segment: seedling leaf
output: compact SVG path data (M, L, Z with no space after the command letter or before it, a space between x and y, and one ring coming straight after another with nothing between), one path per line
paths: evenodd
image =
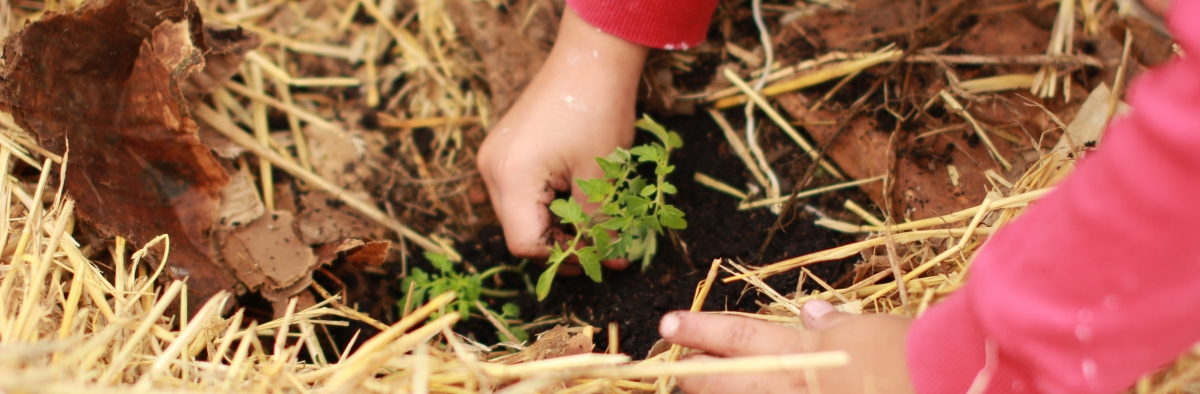
M584 223L587 219L586 215L582 212L582 208L572 197L568 200L557 199L553 201L550 206L550 210L555 214L562 218L561 223L574 224Z
M627 217L617 217L609 220L601 224L600 227L609 230L621 230L628 226L631 221L631 219Z
M592 238L595 247L598 253L602 255L607 255L611 241L611 237L607 229L599 226L592 228L589 232Z
M655 135L660 141L667 143L669 139L668 131L660 124L655 121L646 114L643 114L643 118L637 121L635 125L637 128L648 131Z
M507 318L520 318L520 310L519 306L510 302L511 303L505 303L502 307L502 312L501 316Z
M667 140L665 142L668 148L673 149L677 149L682 147L683 143L682 139L678 133L674 132L669 132Z
M598 157L597 156L596 160L605 174L605 179L616 179L621 176L623 172L620 164L614 162L604 158Z
M536 288L537 299L540 301L545 299L551 289L551 285L552 283L558 268L558 264L554 264L549 267L540 275Z
M639 194L643 197L649 197L653 195L657 190L656 186L654 185L648 185L643 188Z
M645 214L651 202L649 199L637 196L626 196L625 199L626 209L631 216L641 216Z
M660 189L666 194L672 195L676 194L677 190L675 186L672 184L667 182L663 182L660 186Z
M586 247L580 250L575 254L579 257L580 264L589 278L596 282L601 282L602 278L601 269L601 261L602 255L598 253L595 247Z
M601 202L616 188L605 179L592 179L586 180L576 179L576 183L580 188L588 197L588 202Z
M425 252L424 257L439 271L443 273L453 272L453 262L451 262L447 256L438 253L430 252Z
M643 145L632 148L630 151L633 155L637 157L639 162L657 161L659 157L658 150L653 146L647 145Z

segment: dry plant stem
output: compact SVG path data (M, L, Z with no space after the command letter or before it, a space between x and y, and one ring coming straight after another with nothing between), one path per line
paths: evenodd
M1045 53L1049 56L1053 56L1072 53L1073 41L1073 34L1075 27L1074 8L1075 0L1060 0L1058 13L1052 31L1051 40ZM1059 70L1051 66L1043 66L1035 76L1032 93L1044 98L1054 98L1057 88L1058 74ZM1069 103L1069 90L1064 91L1067 97Z
M885 242L883 238L874 238L826 250L784 260L759 268L748 274L739 274L723 279L725 284L744 279L748 276L756 276L760 278L764 278L799 267L826 261L835 260L855 255L867 247L882 246ZM964 228L952 229L926 230L902 232L893 234L897 242L906 243L930 238L957 237L967 233ZM986 235L992 233L992 228L980 228L971 233L977 235Z
M294 115L300 119L316 127L335 132L344 134L345 130L319 116L304 110L294 105L288 105L271 97L256 92L240 84L233 82L227 82L224 87L250 99L259 101L286 113Z
M1125 81L1125 76L1133 40L1133 36L1129 28L1126 28L1125 33L1124 45L1122 53L1121 63L1116 72L1114 83L1107 109L1105 125L1110 124L1112 119L1115 114L1117 107L1124 89Z
M904 277L901 269L895 240L891 232L889 231L890 227L885 225L885 230L883 234L890 268L896 282L898 283L902 282ZM902 307L906 316L909 310L909 297L907 291L906 286L897 286L899 293ZM971 235L973 229L969 228L962 238L965 239ZM891 222L890 217L887 221Z
M599 367L580 370L573 375L595 378L634 379L668 375L676 377L699 376L718 374L757 373L795 371L806 369L830 368L846 365L850 358L843 352L837 352L821 352L801 354L728 358L645 365L610 367Z
M505 339L514 344L520 344L521 342L510 330L506 328L504 324L490 312L482 302L476 300L476 307L493 326L504 335Z
M797 323L801 314L800 305L793 303L785 297L769 286L760 278L752 274L749 269L737 263L729 262L729 265L736 269L744 279L778 304L782 306L792 313L794 317L792 322ZM723 267L721 267L731 274L737 274L733 270Z
M694 181L704 186L714 190L734 197L743 200L749 198L749 196L736 188L701 172L696 172L693 177Z
M758 130L755 123L754 104L747 101L744 110L746 121L746 128L747 142L758 163L768 180L767 191L768 198L778 198L781 192L778 177L767 161L761 147L758 142ZM760 34L760 40L766 56L766 62L761 72L761 76L752 88L754 93L760 92L765 84L774 59L773 48L769 32L762 19L761 0L752 0L752 8L753 18ZM776 204L769 208L773 213L778 214L781 207Z
M156 375L162 375L166 373L168 364L172 362L174 358L180 355L188 344L205 328L203 322L207 322L220 311L228 298L228 295L222 291L211 297L208 301L194 317L195 324L188 325L159 357L152 365L149 373L142 376L141 380L147 380L152 378ZM180 309L185 311L188 309Z
M298 162L301 167L311 171L313 168L310 157L311 157L307 140L300 123L300 119L294 113L287 113L287 117L289 128L292 134ZM295 107L295 104L289 87L281 87L276 89L281 101L286 105ZM281 50L281 60L285 59Z
M842 63L801 76L789 81L779 83L763 88L761 96L768 97L813 86L841 77L849 75L861 70L889 61L893 61L901 58L903 51L893 50L874 54L861 59ZM754 99L753 95L745 94L750 89L743 89L743 95L720 99L714 103L714 107L718 109L726 108L741 104Z
M768 83L773 82L795 75L798 72L812 69L816 67L835 62L841 62L849 60L857 60L876 55L875 53L867 52L856 52L852 53L838 52L833 52L808 60L804 60L792 66L775 67L779 70L770 73L767 79ZM694 98L712 102L738 94L742 91L735 86L732 86L713 92L700 95ZM761 71L752 72L750 76L757 76L761 75Z
M844 77L817 102L813 106L809 108L809 112L814 112L820 110L823 105L828 101L851 81L863 73L861 69L860 69Z
M456 298L455 293L449 292L433 298L425 305L417 309L410 314L366 342L349 358L329 368L300 375L298 378L301 382L308 383L328 378L350 364L352 360L367 358L377 351L387 346L397 338L403 336L406 331L435 312L443 308Z
M978 94L1032 88L1035 76L1034 74L1006 74L996 76L974 79L962 82L957 85L957 88L965 92L973 94Z
M800 192L795 195L796 199L806 198L830 192L859 186L884 180L885 176L882 175L871 178L841 183L813 189ZM747 210L785 202L792 198L792 195L787 197L780 197L776 199L768 199L750 202L743 202L738 205L738 210Z
M235 143L253 152L262 159L267 160L296 177L331 194L365 216L383 225L428 251L445 254L453 261L461 261L461 255L452 249L439 244L410 229L377 208L373 204L361 200L334 184L282 157L272 150L258 143L225 118L221 117L207 105L199 104L193 110L197 117L210 125Z
M848 303L852 302L822 279L821 279L806 268L802 267L800 271L819 285L844 303ZM797 301L793 301L789 304L801 305L803 304Z
M266 105L260 99L252 102L253 124L253 130L258 143L269 147L270 139L268 127L267 110ZM264 205L268 212L274 211L274 189L271 162L263 160L259 162L261 188ZM259 64L250 64L250 85L260 95L266 96L262 70ZM251 59L260 58L256 56L247 56ZM252 51L249 55L255 55Z
M943 261L959 253L961 249L959 245L955 245L924 264L904 275L901 282L906 284L910 281L918 277L939 264ZM896 290L898 286L896 281L885 285L880 289L863 300L861 304L864 308L889 293Z
M718 257L711 264L705 280L701 281L698 285L696 293L694 296L690 311L697 312L701 310L715 280L723 259ZM676 344L672 344L665 361L669 363L678 361L682 355L683 347ZM663 375L658 377L656 384L660 392L666 391L669 392L672 387L670 376Z
M941 97L952 110L960 115L972 125L976 133L988 148L991 156L999 162L1006 170L1011 169L1011 164L1000 154L984 129L978 122L962 105L958 100L944 90L939 93Z
M105 373L98 381L102 382L113 383L120 379L126 363L131 362L130 357L132 353L140 343L141 338L146 334L162 315L182 289L183 282L175 280L146 316L131 336L127 339L125 344L113 358Z
M845 179L844 175L834 167L828 161L820 160L812 145L799 134L762 96L756 93L735 73L731 70L727 68L723 70L723 75L730 81L743 90L758 107L762 110L791 138L804 150L805 154L809 155L814 161L818 161L822 167L830 174L838 179Z
M359 320L380 330L386 330L388 326L365 314L347 306L336 300L340 297L330 293L318 283L314 281L311 286L322 297L330 301L330 303L336 309L350 317Z
M488 376L498 379L513 379L551 373L562 373L575 369L622 364L631 361L630 357L626 355L611 355L591 353L587 353L570 356L546 359L538 361L510 365L489 363L480 365Z
M711 108L707 111L721 129L727 140L734 151L742 161L756 181L765 189L769 187L770 183L764 175L740 137L720 112Z
M53 231L51 241L48 245L50 251L45 252L35 266L30 267L31 275L29 289L21 305L13 330L18 333L17 338L25 338L21 334L31 330L37 330L34 315L35 305L41 302L42 288L45 284L45 278L52 266L53 250L61 238L70 217L73 212L74 204L73 200L68 200ZM32 255L23 255L22 258L34 262Z
M868 223L875 226L884 227L886 226L884 222L874 216L864 208L860 206L851 199L847 199L844 204L844 208L857 215Z
M619 331L619 324L616 322L610 322L608 325L608 335L609 345L607 351L608 354L620 354Z

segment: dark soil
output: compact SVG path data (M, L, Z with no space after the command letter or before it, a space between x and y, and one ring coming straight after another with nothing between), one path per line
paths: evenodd
M849 240L846 236L812 225L812 218L799 217L777 234L761 259L755 257L776 217L765 209L737 212L737 199L704 187L691 179L699 171L738 187L746 185L743 165L728 149L722 133L707 115L660 119L668 128L679 132L684 138L684 147L673 153L671 160L678 167L670 180L680 190L671 202L686 213L689 227L677 235L687 251L687 259L666 237L660 239L659 254L644 275L636 266L623 271L605 270L603 283L594 283L585 276L558 277L549 296L540 304L530 295L516 300L527 320L546 315L573 315L597 327L606 328L609 322L619 322L620 350L635 357L644 357L658 339L657 322L665 312L689 308L698 282L704 278L713 258L723 257L758 265L834 247ZM725 284L717 281L704 304L704 311L727 310L754 312L760 308L755 302L768 300L752 291L744 294L745 283ZM507 253L501 230L497 226L482 230L477 245L460 247L465 259L481 269L498 263L517 261ZM813 266L809 269L827 281L834 281L845 272L847 262L831 262ZM766 282L784 295L795 291L798 271L769 278ZM473 320L465 325L485 343L496 335L489 324ZM596 336L597 350L608 347L607 332ZM827 205L841 204L841 198L830 198ZM539 268L529 274L534 280L540 272Z

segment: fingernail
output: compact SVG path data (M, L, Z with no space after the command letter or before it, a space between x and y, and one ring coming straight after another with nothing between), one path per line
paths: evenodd
M821 300L810 300L802 305L801 311L807 318L815 320L829 313L836 311L833 305L828 302Z
M680 324L679 318L676 313L668 313L661 319L659 328L661 336L665 338L669 338L674 336Z

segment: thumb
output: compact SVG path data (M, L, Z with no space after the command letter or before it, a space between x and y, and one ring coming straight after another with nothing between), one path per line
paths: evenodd
M811 300L804 303L801 308L802 318L804 325L811 330L823 330L835 327L847 317L851 317L852 315L837 311L831 303L823 300Z

